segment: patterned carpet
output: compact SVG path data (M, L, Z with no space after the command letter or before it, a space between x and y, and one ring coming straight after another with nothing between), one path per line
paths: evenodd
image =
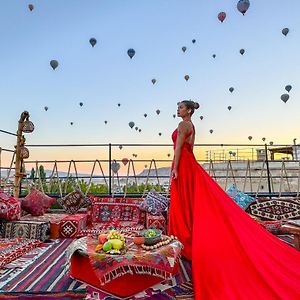
M20 258L10 263L0 270L0 299L42 299L46 300L51 299L97 299L88 294L89 290L85 284L77 280L72 279L65 271L66 256L65 253L72 240L64 239L49 243L45 243L40 247L33 250L25 254ZM180 286L191 281L191 263L185 260L180 260L180 272L173 278L162 282L130 298L131 300L152 299L175 299L176 293L180 296L180 293L184 292L184 286ZM105 293L101 292L100 299L117 299ZM192 289L190 289L189 294L191 293Z
M69 277L64 268L66 262L65 251L73 240L64 239L49 243L45 243L41 246L32 250L21 257L10 263L0 270L0 299L17 299L24 300L33 299L53 300L51 299L78 300L84 299L97 300L115 300L120 299L98 290L88 287L83 283ZM133 300L141 300L145 299L154 300L158 300L193 299L193 289L191 281L191 264L188 260L181 259L179 273L173 278L162 282L128 299ZM291 246L293 243L293 237L285 234L278 237Z

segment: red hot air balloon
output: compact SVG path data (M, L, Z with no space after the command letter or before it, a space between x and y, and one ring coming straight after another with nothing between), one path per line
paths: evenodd
M218 14L218 18L220 22L223 22L224 21L226 17L226 13L225 12L221 12Z
M123 157L122 162L124 165L125 167L129 161L129 159L128 158L124 158Z

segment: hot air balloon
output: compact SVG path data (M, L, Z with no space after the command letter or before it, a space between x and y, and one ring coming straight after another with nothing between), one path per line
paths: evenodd
M166 155L169 157L172 155L169 153Z
M289 28L283 28L282 30L282 34L285 36L287 36L287 35L289 32Z
M147 116L146 112L144 115L145 119Z
M119 108L121 105L120 103L117 104Z
M81 102L78 104L82 107L83 106L83 102Z
M245 50L244 49L240 49L240 51L239 51L242 56L245 52Z
M138 129L137 125L135 128L136 132Z
M286 87L285 85L285 89L287 92L291 92L289 91L293 88L292 87L291 85L287 85Z
M46 105L44 108L45 111L48 111L48 107Z
M128 123L129 127L132 128L134 127L135 123L132 121Z
M269 144L272 145L273 145L273 141L270 141Z
M116 162L113 162L111 165L111 170L114 171L112 172L116 174L119 170L120 168L120 164Z
M34 5L33 4L29 4L28 7L31 12L34 8Z
M158 108L156 111L157 116L158 115L160 114L160 110Z
M229 111L233 108L230 106L227 107Z
M218 18L220 22L223 22L224 21L226 17L226 13L225 12L221 12L218 14Z
M200 116L200 118L202 121L204 117L202 116Z
M182 51L185 52L187 48L184 46L183 48L182 46Z
M248 136L248 138L251 142L252 139L252 136Z
M122 145L119 145L119 146L120 151L123 147Z
M216 54L213 54L212 57L215 58L216 58Z
M267 139L264 137L263 136L262 141L265 141Z
M106 120L104 122L106 125L108 121Z
M137 131L141 132L143 130L140 129Z
M190 75L185 75L184 78L187 82L188 81L190 77L188 76Z
M176 114L173 114L173 118L177 117L176 116Z
M194 38L192 41L193 44L197 42L196 41Z
M211 129L208 131L212 134L213 133L213 129Z
M73 125L75 123L71 122L70 121L70 125Z
M230 87L229 90L231 93L235 90L234 89L233 87Z
M128 49L127 53L130 58L131 60L135 54L135 50L131 48L129 49Z
M128 162L129 161L128 158L124 158L123 157L122 162L124 165L125 167Z
M285 104L289 99L289 95L287 94L283 94L281 95L281 99Z
M151 81L153 85L156 83L156 79L152 79Z
M50 63L50 65L53 69L54 71L58 66L59 64L57 60L51 60Z
M244 15L249 8L250 7L250 3L249 0L239 0L237 4L237 8L239 12L240 12Z
M147 169L149 167L146 165L144 165L145 169Z
M159 136L163 135L161 134L163 133L159 132Z
M91 38L89 41L92 47L94 47L96 45L97 41L95 38Z

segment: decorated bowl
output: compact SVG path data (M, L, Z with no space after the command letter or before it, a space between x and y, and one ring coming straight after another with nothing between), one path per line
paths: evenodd
M149 228L151 229L147 229L140 232L140 235L144 236L145 238L144 244L150 246L154 245L160 241L161 241L162 233L162 231L154 228Z

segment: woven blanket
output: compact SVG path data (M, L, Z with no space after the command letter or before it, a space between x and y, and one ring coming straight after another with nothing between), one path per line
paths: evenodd
M18 293L35 294L49 294L73 292L81 294L85 294L86 292L85 285L78 281L70 278L64 267L66 262L65 257L65 251L72 241L68 239L56 240L50 244L48 248L32 263L8 281L6 283L0 290L0 294L11 295Z
M21 256L25 253L41 245L41 242L36 240L25 239L21 238L16 238L14 239L0 239L0 269L12 261Z

